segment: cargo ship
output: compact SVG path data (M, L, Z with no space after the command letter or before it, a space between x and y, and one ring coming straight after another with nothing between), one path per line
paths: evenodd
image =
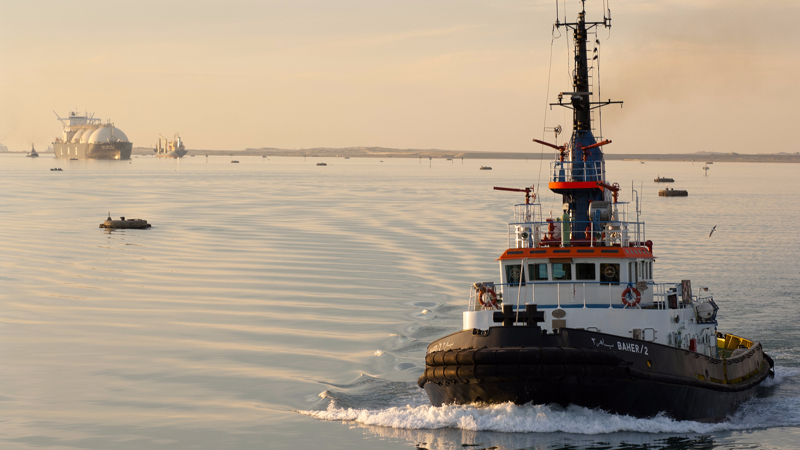
M678 420L717 422L725 420L744 402L753 397L760 383L774 374L774 363L756 339L743 337L723 328L717 320L718 306L706 286L694 290L690 280L657 283L654 271L655 253L653 242L647 239L638 204L638 194L631 190L631 204L620 201L620 185L607 181L603 148L612 141L595 138L591 110L617 102L592 99L587 53L589 32L611 24L608 16L601 22L587 22L584 8L575 22L554 24L573 32L575 53L572 92L561 92L555 105L573 109L573 134L563 146L535 140L556 150L549 174L549 189L563 198L563 215L544 217L532 188L494 187L499 190L525 192L525 203L515 205L514 221L508 227L508 248L498 257L499 281L474 282L463 315L462 330L433 341L427 348L424 372L418 380L433 405L498 403L574 405L642 418L663 414Z
M56 158L72 160L77 159L129 160L132 152L132 144L124 133L111 122L102 123L101 119L93 118L94 114L70 112L68 118L61 118L56 112L56 116L63 125L62 136L55 139L53 145Z
M159 134L159 138L157 146L154 150L157 157L163 157L180 158L187 154L187 151L178 133L174 135L175 139L171 141Z

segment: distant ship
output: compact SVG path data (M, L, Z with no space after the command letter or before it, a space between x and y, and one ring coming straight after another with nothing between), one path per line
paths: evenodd
M38 157L39 157L39 155L36 151L33 144L32 143L32 147L30 153L25 156L29 157L33 157L31 158Z
M175 134L175 140L170 141L159 134L159 139L157 147L154 151L157 157L165 157L180 158L187 154L187 151L179 135Z
M64 126L62 136L55 139L53 145L56 158L69 159L95 159L118 160L129 160L132 152L132 144L124 133L110 122L103 124L101 120L93 117L93 115L70 112L69 117L65 119L55 114Z

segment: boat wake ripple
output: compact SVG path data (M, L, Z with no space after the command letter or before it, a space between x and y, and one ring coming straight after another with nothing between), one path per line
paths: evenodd
M776 377L764 382L756 397L746 403L727 421L716 424L674 420L664 415L642 419L574 406L565 407L529 404L520 406L509 404L479 406L465 405L431 406L424 392L412 383L391 382L364 376L343 391L335 389L327 390L320 394L319 410L305 410L298 413L322 420L355 422L362 425L414 430L450 428L471 431L487 431L509 433L547 433L560 432L587 435L628 432L681 434L753 429L800 425L800 395L788 395L773 392L777 386L800 375L800 368L776 367Z

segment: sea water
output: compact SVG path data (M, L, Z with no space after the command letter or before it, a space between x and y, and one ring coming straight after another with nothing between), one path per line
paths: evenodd
M608 161L608 178L622 185L620 201L630 201L636 190L648 238L654 242L656 282L692 281L694 287L708 286L720 308L718 329L759 341L776 362L776 378L764 382L753 399L722 424L679 423L665 416L640 419L572 406L515 405L432 407L416 382L424 367L425 347L434 339L459 330L472 282L499 280L497 257L508 247L507 223L513 219L513 204L525 201L522 194L492 190L494 186L521 188L536 184L544 214L560 215L561 200L546 190L549 161L303 158L245 157L186 157L180 160L135 157L130 161L68 161L8 154L0 160L0 449L282 448L533 448L537 449L796 448L800 439L800 368L797 345L800 334L800 221L798 168L794 165L715 163L704 177L702 161L675 163ZM97 227L108 216L148 219L152 229L108 231ZM690 191L686 198L658 198L657 175L676 178L671 187Z

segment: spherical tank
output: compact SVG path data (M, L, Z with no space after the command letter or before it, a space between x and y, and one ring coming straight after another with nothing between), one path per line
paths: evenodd
M129 142L127 136L120 129L110 126L103 126L92 133L87 142L91 144L114 142L120 141L125 142Z

